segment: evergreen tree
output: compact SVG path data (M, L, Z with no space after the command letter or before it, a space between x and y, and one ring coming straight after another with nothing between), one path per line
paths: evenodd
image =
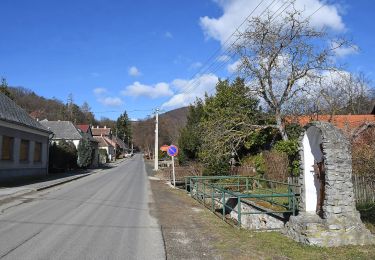
M5 78L1 78L0 91L0 93L3 93L4 94L11 99L15 99L14 98L10 91L9 90L7 82Z
M115 133L118 137L126 142L131 142L132 140L132 134L131 123L128 116L126 111L124 111L124 113L120 115L116 122L116 126Z
M79 167L85 168L87 167L91 164L92 158L92 147L88 139L89 138L83 137L78 146L78 159L77 163Z
M178 142L180 153L179 157L180 163L184 163L186 159L187 161L194 160L198 158L198 152L200 149L202 143L201 138L201 133L199 125L204 113L204 104L201 99L197 99L194 105L189 107L189 112L187 118L187 122L185 127L181 129L180 134Z

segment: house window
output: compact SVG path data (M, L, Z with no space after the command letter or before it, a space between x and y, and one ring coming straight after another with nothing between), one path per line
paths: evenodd
M23 140L22 138L20 146L20 161L28 161L29 157L29 143L31 143L27 140Z
M1 160L13 160L13 150L14 138L12 137L7 136L3 136L2 149L2 153Z
M38 142L35 142L34 153L34 162L41 162L42 154L42 143Z

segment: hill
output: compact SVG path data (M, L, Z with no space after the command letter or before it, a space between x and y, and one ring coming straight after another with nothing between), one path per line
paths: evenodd
M36 119L60 120L64 120L71 121L77 123L93 124L97 123L92 112L90 111L90 107L86 102L81 106L79 106L73 102L73 98L71 94L66 103L56 98L49 99L38 95L33 91L26 88L20 87L8 87L9 92L10 92L13 99L17 104L25 110L33 117Z
M182 107L184 108L175 109L159 115L159 142L160 146L164 144L176 144L178 140L179 134L180 129L186 125L189 107ZM139 121L137 121L132 123L133 131L133 141L135 146L145 151L152 151L154 145L155 127L155 117Z

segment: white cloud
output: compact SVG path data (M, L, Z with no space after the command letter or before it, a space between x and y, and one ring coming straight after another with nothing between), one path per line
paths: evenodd
M98 101L102 104L106 106L119 106L123 104L123 103L122 99L121 99L117 97L105 97L103 98L98 98Z
M98 102L106 106L119 106L123 104L123 102L121 98L117 97L112 97L108 96L109 93L107 89L105 88L96 88L92 91L95 95Z
M172 96L173 92L170 88L169 84L163 82L155 84L156 85L146 85L142 84L139 82L134 82L133 84L126 87L121 93L125 96L130 96L137 97L141 96L148 97L153 99L161 97Z
M134 77L142 75L141 74L141 73L137 67L133 66L129 68L128 73L130 76L134 76Z
M211 38L220 41L222 45L226 40L234 31L259 3L259 1L239 0L232 0L228 1L222 0L213 0L219 5L223 11L222 17L216 18L206 16L200 18L200 24L206 37ZM340 15L340 6L327 4L327 1L313 0L296 0L296 8L300 10L306 10L305 17L309 16L320 7L319 11L314 14L311 18L311 25L320 28L324 26L340 32L345 29L345 26ZM260 15L263 11L271 2L271 0L267 0L256 9L252 15L255 16ZM283 2L277 1L272 5L270 7L270 12L273 13L277 11L281 12L287 5L278 10L282 5ZM245 27L245 25L238 30L242 31Z
M233 63L227 65L227 69L229 73L233 73L238 72L239 68L239 67L241 64L241 60L238 60Z
M101 95L107 93L107 89L105 88L95 88L93 91L95 95Z
M358 46L354 45L345 47L338 47L338 44L334 42L333 41L332 46L336 55L336 57L341 58L351 55L357 54L359 50Z
M166 38L172 39L173 38L173 34L171 32L167 31L166 31L164 35Z
M162 104L162 108L176 108L190 105L192 103L198 98L202 98L206 92L214 91L216 85L218 81L218 77L213 74L205 74L192 79L193 80L176 79L171 83L179 92L169 99L169 100Z

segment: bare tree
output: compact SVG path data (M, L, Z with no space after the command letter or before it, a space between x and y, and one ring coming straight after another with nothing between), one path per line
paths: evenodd
M369 81L362 72L357 75L344 71L336 71L328 73L321 78L319 86L317 90L317 99L320 98L320 102L321 110L329 114L331 120L335 114L366 114L370 112L371 100L371 90Z
M315 80L321 75L322 71L333 69L335 66L333 57L335 49L347 44L345 41L339 40L333 44L324 44L332 41L328 41L328 33L321 29L317 29L310 26L308 18L303 18L302 12L295 9L294 4L290 11L286 12L281 18L275 17L269 13L265 18L261 17L255 17L248 22L248 27L243 33L239 33L239 42L236 47L237 54L240 56L241 63L239 68L246 78L248 79L251 90L262 98L275 115L277 126L284 140L288 139L282 119L282 114L284 106L297 94L307 89L311 81Z

